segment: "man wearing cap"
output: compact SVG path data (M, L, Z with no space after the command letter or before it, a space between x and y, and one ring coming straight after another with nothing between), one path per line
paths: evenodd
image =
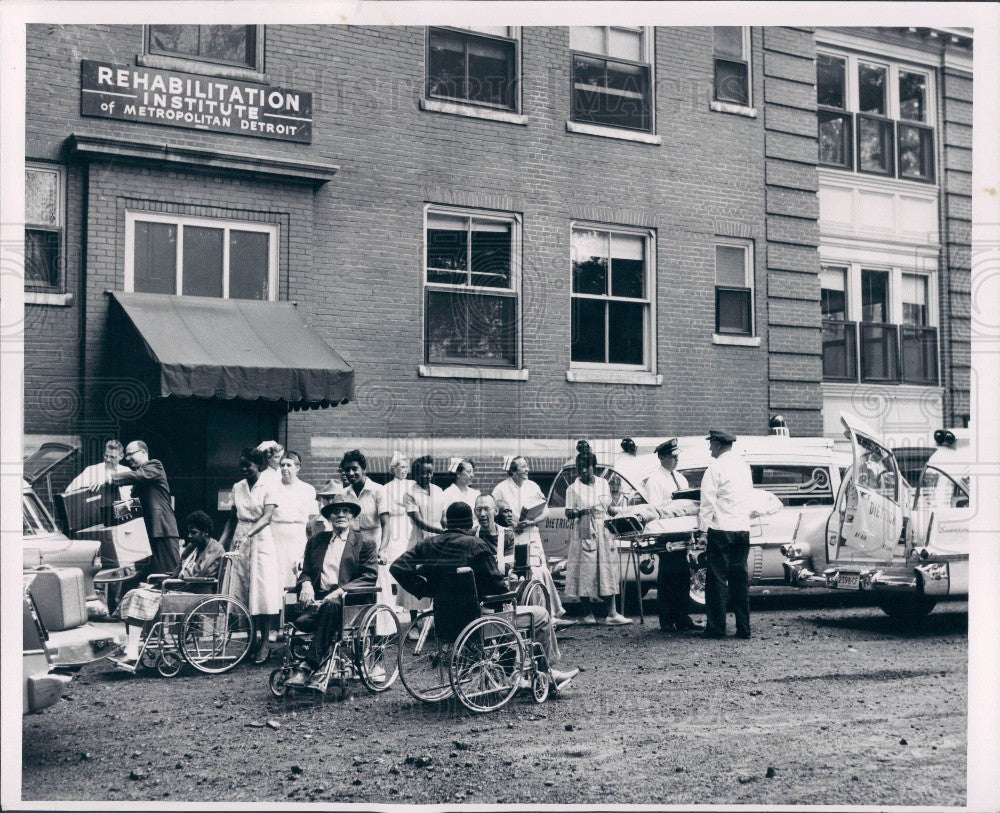
M688 614L691 575L685 550L660 553L658 557L657 590L660 627L662 631L681 631L702 629L700 625L694 622ZM647 497L650 505L660 509L672 501L674 492L686 490L690 487L684 475L676 470L678 462L678 438L672 438L658 445L655 450L661 464L646 480Z
M361 511L359 504L339 494L319 510L332 526L332 530L320 532L309 541L306 547L302 571L298 579L298 604L304 610L295 625L304 631L313 631L313 638L305 657L287 682L287 686L298 687L305 686L314 672L324 660L340 629L343 616L343 597L349 588L375 585L378 573L376 547L350 528L351 522Z
M508 585L497 566L497 548L486 541L472 535L473 510L466 502L455 502L447 507L445 515L445 532L424 540L400 556L390 567L391 574L405 590L420 598L430 597L431 589L426 579L417 572L418 565L425 563L447 563L471 568L474 573L477 593L481 598L508 592ZM516 608L515 625L519 628L528 628L533 617L534 637L541 645L550 664L549 671L555 690L562 690L580 670L560 671L551 668L551 662L559 656L555 650L550 615L544 607L524 606Z
M731 449L737 438L727 432L712 428L708 437L712 459L702 478L698 528L707 535L706 609L707 623L705 638L725 638L727 606L732 606L736 620L736 636L742 638L750 638L747 561L749 550L749 534L753 487L750 468L743 457Z

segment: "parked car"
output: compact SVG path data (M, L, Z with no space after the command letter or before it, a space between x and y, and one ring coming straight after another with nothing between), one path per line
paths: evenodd
M881 608L890 616L912 619L928 614L940 599L968 597L969 523L973 514L969 504L969 478L972 461L968 429L939 430L934 434L938 447L925 464L915 488L908 487L895 456L871 427L847 412L839 417L851 442L853 463L838 491L835 507L826 525L827 566L820 570L809 565L794 542L786 552L785 570L788 583L799 586L868 591L875 595Z
M23 697L22 714L34 713L55 704L60 698L66 686L71 680L71 676L53 672L51 658L46 646L47 634L28 588L34 575L26 575L23 590L23 650L22 673Z
M818 567L825 564L824 532L843 471L849 464L849 457L836 449L832 439L769 435L740 437L734 447L749 463L755 486L776 496L783 508L752 520L751 549L748 564L751 584L784 583L782 547L797 538L801 549ZM565 508L566 487L576 478L575 461L568 461L553 483L548 496L549 514L540 527L547 558L557 586L561 589L569 539ZM650 452L633 455L619 455L611 465L598 465L596 475L608 479L613 498L618 506L639 506L647 503L645 480L660 463L656 455ZM692 490L698 487L711 458L705 436L679 437L679 471L686 477ZM657 556L643 555L639 562L641 594L656 586ZM690 600L695 607L704 607L704 567L692 569ZM697 517L691 516L659 521L671 523L671 532L686 536L697 527ZM629 570L625 598L635 595L634 571ZM630 541L620 540L619 548L624 560L630 549ZM663 533L656 525L650 533Z

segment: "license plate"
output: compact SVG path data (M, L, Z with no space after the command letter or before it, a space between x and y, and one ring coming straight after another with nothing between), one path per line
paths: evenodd
M841 573L838 578L837 585L837 589L859 589L859 574L845 574Z

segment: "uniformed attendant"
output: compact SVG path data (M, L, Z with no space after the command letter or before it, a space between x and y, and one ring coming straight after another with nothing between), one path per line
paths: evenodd
M747 561L749 552L749 535L753 485L750 468L744 458L731 449L737 438L727 432L712 428L708 437L712 459L702 478L699 527L707 536L706 608L707 626L704 635L708 638L725 638L727 606L732 606L736 619L736 637L750 638Z
M659 553L657 580L658 605L660 628L664 631L681 631L702 629L701 625L694 622L687 613L690 593L690 571L685 550ZM648 502L655 507L663 507L672 500L674 492L688 490L689 484L685 476L676 470L678 462L678 438L672 438L658 445L655 450L661 464L646 480Z

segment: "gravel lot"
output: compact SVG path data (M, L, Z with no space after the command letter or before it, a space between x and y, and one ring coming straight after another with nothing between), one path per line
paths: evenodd
M584 669L567 693L540 706L521 694L501 712L477 717L451 705L429 707L413 702L399 683L383 696L368 695L360 685L346 702L271 698L266 685L270 667L243 666L217 678L188 673L166 680L150 671L129 677L98 663L81 670L60 704L23 720L23 799L28 800L155 800L179 805L191 801L437 803L828 804L943 806L966 803L967 604L942 604L919 627L903 629L875 608L821 593L789 595L781 589L752 596L754 639L714 641L687 634L664 635L647 615L646 625L623 628L572 627L560 637L566 663Z

